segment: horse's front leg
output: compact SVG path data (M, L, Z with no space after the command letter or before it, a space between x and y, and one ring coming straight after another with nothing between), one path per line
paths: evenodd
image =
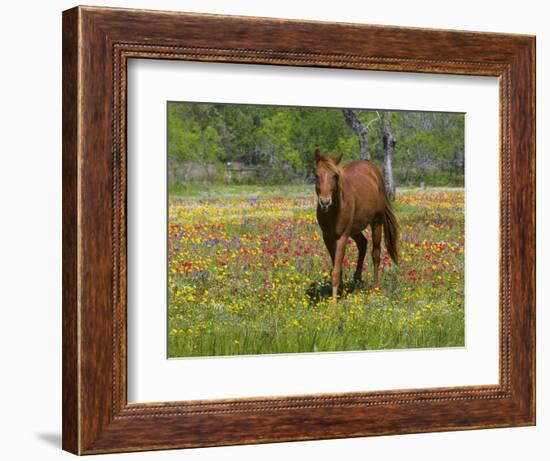
M323 239L326 247L329 253L331 259L332 267L334 266L336 242L334 237L328 232L323 232Z
M335 252L334 263L331 275L332 283L332 297L333 301L336 301L338 297L342 292L342 264L345 252L346 245L349 235L342 235L336 241L336 247Z

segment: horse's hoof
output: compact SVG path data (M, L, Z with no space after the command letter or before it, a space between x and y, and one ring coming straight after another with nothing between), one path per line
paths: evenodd
M352 292L359 288L361 288L363 284L362 280L359 278L354 278L352 282L351 288Z

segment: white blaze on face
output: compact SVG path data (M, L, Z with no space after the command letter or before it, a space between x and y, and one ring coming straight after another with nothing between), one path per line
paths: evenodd
M316 190L318 197L318 203L321 209L325 211L331 206L333 201L332 198L334 189L336 185L336 181L334 173L325 169L323 169L316 174Z

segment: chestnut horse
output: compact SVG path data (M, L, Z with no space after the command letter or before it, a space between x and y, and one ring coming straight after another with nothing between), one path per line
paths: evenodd
M372 232L372 256L374 268L374 286L379 285L379 271L382 233L383 228L385 244L391 258L397 265L397 247L399 227L386 193L382 174L374 164L366 160L353 161L344 166L340 166L341 156L331 157L322 154L316 149L315 187L318 199L317 210L317 219L322 231L323 239L332 260L331 280L333 301L342 293L342 265L346 245L350 236L358 246L358 259L354 277L354 283L360 282L363 262L367 251L367 239L362 231L370 225Z

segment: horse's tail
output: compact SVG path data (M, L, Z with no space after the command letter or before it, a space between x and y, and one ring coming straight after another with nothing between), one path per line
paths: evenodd
M388 251L391 258L395 264L398 264L398 253L399 225L396 217L392 209L390 202L387 200L385 205L383 221L384 238L385 246Z

